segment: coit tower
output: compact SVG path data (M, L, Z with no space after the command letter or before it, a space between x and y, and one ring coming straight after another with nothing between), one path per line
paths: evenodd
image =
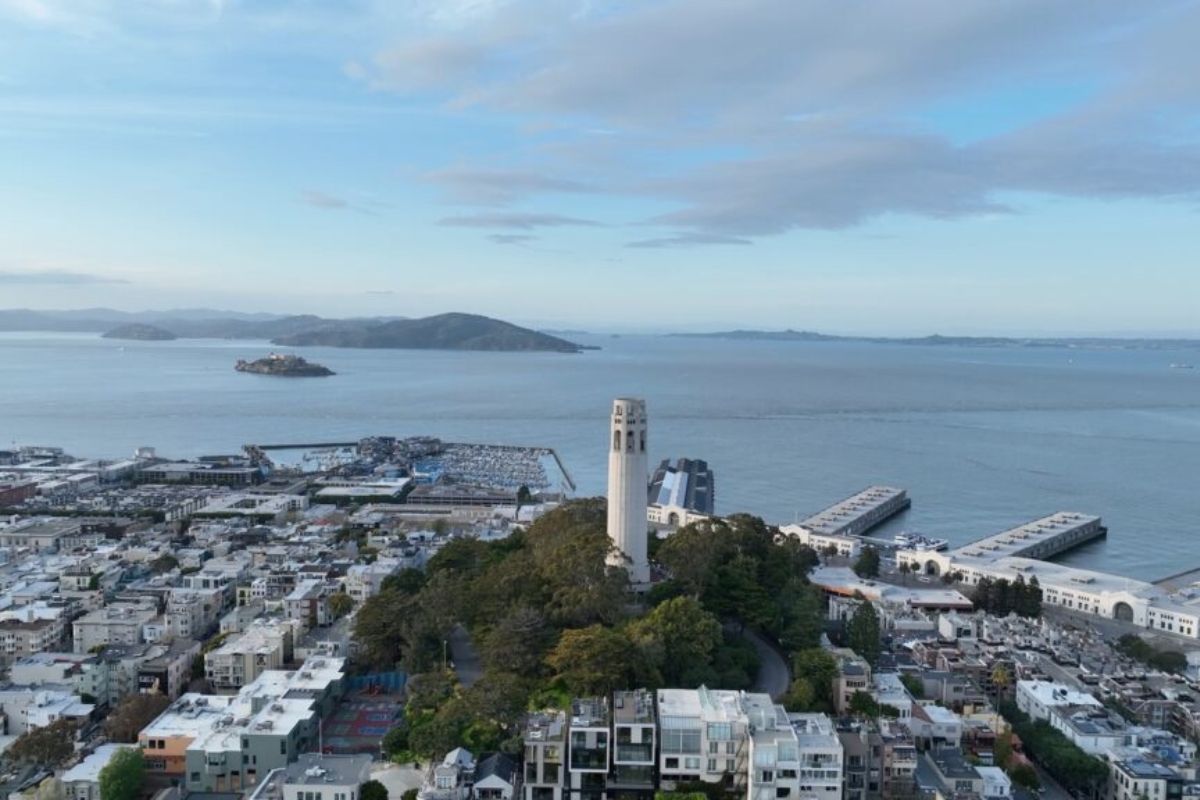
M644 399L618 398L614 400L611 420L607 507L607 532L616 552L610 556L609 563L626 567L632 584L647 584L650 580L647 546L648 463L647 458L647 417Z

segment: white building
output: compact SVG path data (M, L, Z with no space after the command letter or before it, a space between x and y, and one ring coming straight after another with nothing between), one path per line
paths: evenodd
M370 779L371 755L323 755L319 753L304 753L299 756L296 762L285 767L282 788L283 800L312 800L315 796L324 800L357 800L362 785Z
M1053 709L1060 707L1091 707L1097 709L1104 707L1092 694L1076 691L1062 684L1046 681L1022 680L1017 682L1015 698L1018 709L1035 721L1050 721Z
M788 715L791 726L796 733L800 756L800 791L797 800L837 800L841 799L844 776L844 749L830 718L823 714L793 713Z
M158 615L157 606L152 602L136 604L124 603L112 605L92 612L72 622L74 644L72 649L77 653L88 653L102 645L117 644L137 644L143 641L143 627L152 622Z
M130 749L132 745L110 744L99 745L92 754L60 776L65 792L67 800L102 800L99 785L99 773L106 767L114 754L123 749Z
M645 585L651 581L647 550L648 525L647 516L648 494L647 421L645 400L630 398L614 399L611 421L607 505L607 530L615 551L609 563L627 569L632 584Z
M831 549L835 550L839 556L849 558L857 558L861 553L862 544L860 537L821 533L798 524L792 524L779 527L780 533L796 539L799 543L812 548L820 553Z

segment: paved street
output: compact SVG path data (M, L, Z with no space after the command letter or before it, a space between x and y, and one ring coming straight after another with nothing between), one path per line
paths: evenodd
M765 693L777 699L787 692L791 682L789 669L784 659L769 643L756 633L747 629L743 633L743 637L749 641L756 649L760 660L760 669L754 685L754 691Z
M451 633L447 640L449 658L460 683L464 688L468 688L478 680L482 672L478 654L469 638L467 630L459 624Z

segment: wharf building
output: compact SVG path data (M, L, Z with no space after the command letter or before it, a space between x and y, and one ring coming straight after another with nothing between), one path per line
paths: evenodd
M961 584L976 585L984 578L1031 582L1035 579L1041 589L1044 603L1081 613L1128 622L1148 628L1191 638L1200 638L1200 592L1195 587L1173 595L1154 585L1112 574L1070 567L1045 560L1086 542L1105 536L1107 532L1100 517L1076 512L1059 512L946 552L899 550L896 556L898 566L908 565L913 571L930 576L955 574Z
M715 507L715 485L713 472L705 461L681 458L672 465L669 460L663 460L654 473L649 485L647 518L650 523L674 528L713 516Z
M912 503L905 490L886 486L871 486L797 523L780 527L780 532L818 551L835 550L840 557L858 558L863 545L861 537L871 530L909 507Z
M647 484L648 472L647 449L647 418L645 400L632 398L616 398L614 402L611 416L607 504L607 532L614 548L609 563L627 570L631 584L645 586L651 581L648 557Z

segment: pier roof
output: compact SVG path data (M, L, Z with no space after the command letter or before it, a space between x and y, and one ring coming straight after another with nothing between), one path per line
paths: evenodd
M1100 520L1098 516L1074 512L1060 512L981 539L952 551L953 556L976 556L985 557L993 560L1008 556L1020 556L1038 545L1088 525L1099 524Z

